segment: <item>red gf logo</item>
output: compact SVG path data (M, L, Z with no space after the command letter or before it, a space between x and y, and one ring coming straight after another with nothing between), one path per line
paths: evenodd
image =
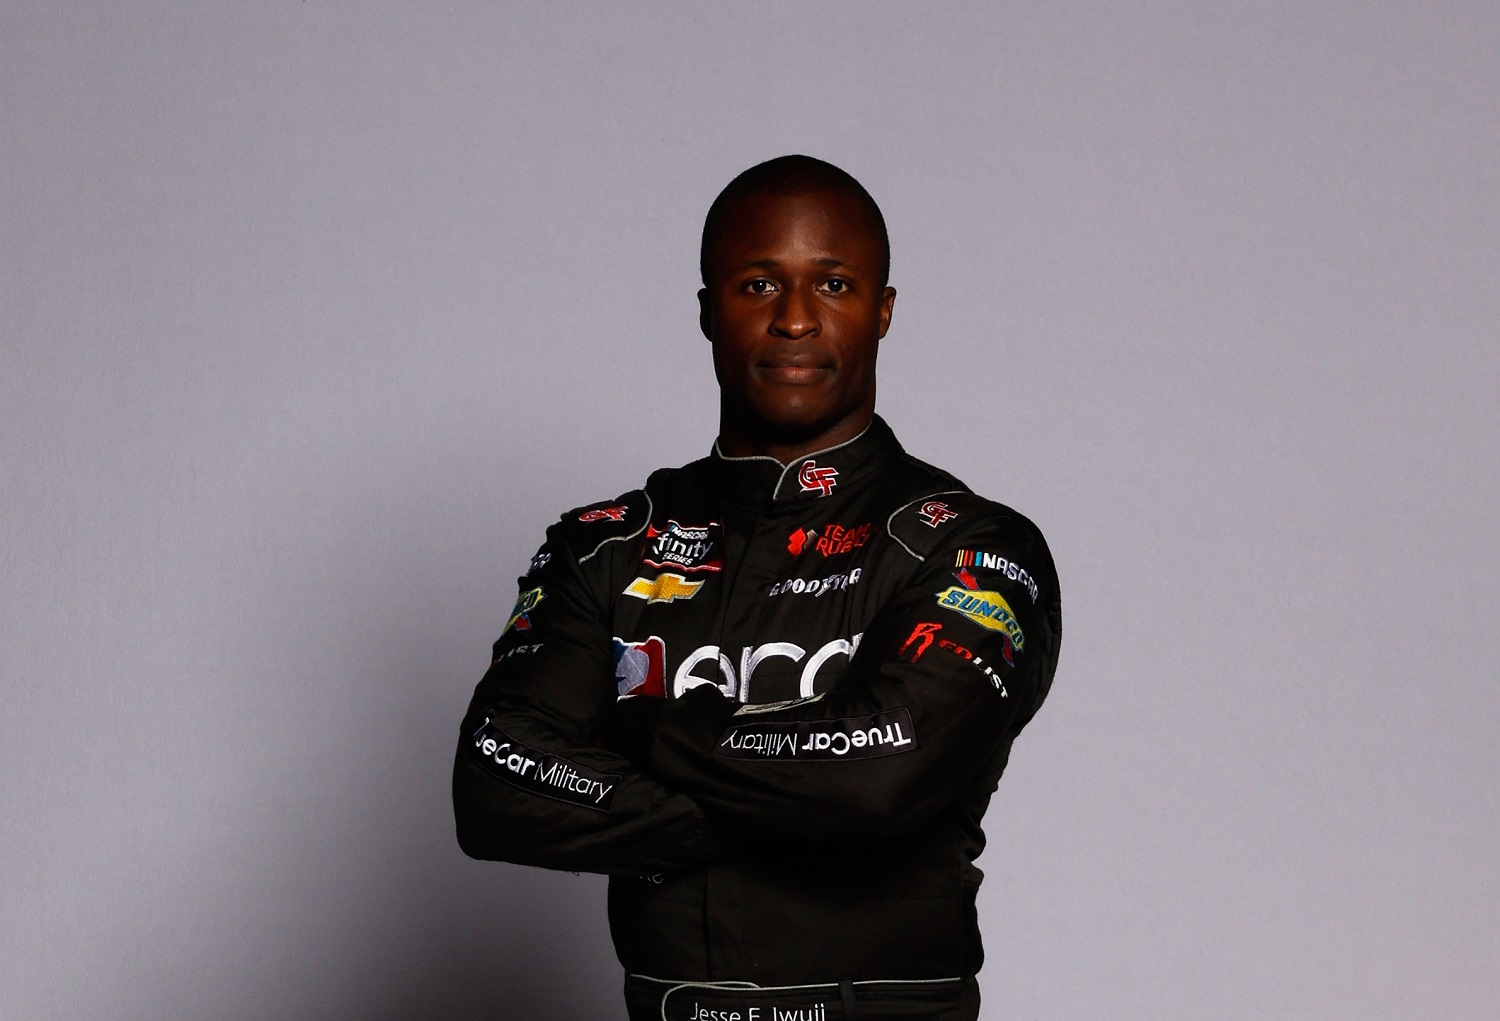
M831 494L836 485L837 471L834 467L818 467L813 459L804 462L799 472L798 478L802 492L819 492L822 497Z
M919 514L927 525L934 528L943 523L958 516L957 512L953 511L944 503L936 501L927 501L919 510Z

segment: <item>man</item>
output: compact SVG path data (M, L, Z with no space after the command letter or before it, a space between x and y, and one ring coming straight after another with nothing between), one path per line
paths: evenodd
M874 410L876 354L894 311L884 218L864 188L840 169L802 155L754 166L729 184L708 212L702 242L701 328L711 343L722 398L718 440L708 458L653 474L643 489L569 512L548 531L463 724L453 779L459 841L470 856L610 874L609 915L631 1017L691 1021L831 1021L840 1017L976 1018L981 954L975 906L982 816L1016 735L1038 709L1052 681L1060 637L1058 585L1046 543L1031 522L905 453Z

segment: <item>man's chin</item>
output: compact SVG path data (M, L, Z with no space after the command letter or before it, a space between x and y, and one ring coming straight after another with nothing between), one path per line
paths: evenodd
M859 409L831 409L823 405L780 403L773 407L758 407L749 409L749 414L742 419L742 434L748 439L784 447L823 447L851 437L841 434L849 431L851 436L867 423L868 416L860 416Z

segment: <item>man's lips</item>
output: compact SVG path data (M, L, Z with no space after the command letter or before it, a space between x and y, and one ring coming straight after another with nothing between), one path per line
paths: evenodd
M802 384L814 382L821 378L832 369L832 365L825 359L813 354L799 353L766 358L757 365L758 372L762 377L771 381L792 384Z

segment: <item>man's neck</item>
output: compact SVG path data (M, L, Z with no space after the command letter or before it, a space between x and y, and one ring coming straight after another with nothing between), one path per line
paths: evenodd
M840 445L857 437L867 429L873 417L871 412L845 419L831 428L811 437L781 438L754 435L721 417L720 434L718 438L718 449L725 457L769 457L786 466L812 453Z

